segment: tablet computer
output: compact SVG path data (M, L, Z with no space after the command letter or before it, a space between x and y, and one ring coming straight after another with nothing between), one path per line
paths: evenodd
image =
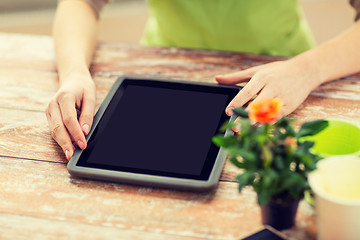
M225 113L225 108L241 89L237 86L183 81L156 79L148 79L131 76L125 76L117 79L95 115L92 127L87 137L88 146L85 150L77 149L67 165L69 173L74 176L156 187L162 187L189 190L208 190L217 185L225 159L225 152L212 143L212 137L219 133L219 129L229 118Z

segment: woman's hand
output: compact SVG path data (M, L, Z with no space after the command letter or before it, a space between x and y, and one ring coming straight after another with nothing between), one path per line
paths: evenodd
M270 98L279 98L284 104L282 115L291 114L307 97L312 90L320 84L320 78L319 74L314 67L310 66L305 62L301 62L295 59L290 59L290 60L275 62L249 68L245 70L223 75L216 76L217 81L222 84L236 84L250 80L233 100L229 104L226 109L227 115L232 115L232 109L242 106L253 98L256 103L259 99Z
M89 132L92 124L95 110L95 104L96 100L95 93L95 85L90 74L71 74L62 81L61 86L46 108L46 114L49 125L52 138L60 145L68 161L74 153L74 145L80 147L81 149L85 149L87 145L85 137ZM79 113L79 119L78 116L78 111Z

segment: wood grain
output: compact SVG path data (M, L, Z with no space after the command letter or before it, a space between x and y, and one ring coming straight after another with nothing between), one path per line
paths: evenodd
M5 240L11 240L15 239L20 240L26 240L30 239L29 236L33 239L39 240L60 239L70 239L74 240L77 239L81 240L85 239L92 240L115 239L149 240L165 240L169 239L178 240L200 240L205 238L156 232L148 232L141 230L121 229L110 226L105 226L60 220L54 220L42 218L8 214L0 214L0 239Z
M0 108L0 114L1 118L0 125L0 156L7 156L17 158L24 158L38 160L60 162L66 162L65 158L62 153L61 149L51 137L49 131L45 114L41 112L18 110Z
M41 219L34 222L49 220L49 223L61 226L76 224L82 228L92 228L92 224L100 228L107 227L125 231L124 235L136 231L150 233L160 233L166 236L171 235L203 239L236 239L260 227L259 209L256 203L256 194L247 187L240 195L237 191L237 184L230 182L220 182L217 190L207 193L197 193L149 188L71 178L67 172L65 164L49 162L16 159L0 157L0 212L4 215L16 215L36 219ZM298 215L298 222L313 215L313 211L305 203L300 207L305 209ZM299 224L294 231L303 236L297 239L306 239L305 231L308 226ZM62 230L58 228L57 233L65 234L69 226ZM0 216L0 229L9 223L2 222ZM49 229L43 227L42 232L47 235Z
M70 178L64 164L37 161L7 159L0 158L0 187L1 191L0 208L0 213L12 214L72 222L78 222L122 229L141 230L152 232L169 233L176 232L176 234L207 238L215 238L225 233L233 238L242 233L236 228L237 222L245 222L240 231L247 232L254 226L259 226L258 209L255 203L255 196L253 192L248 190L241 195L236 192L236 183L221 183L216 191L206 194L200 194L148 188Z
M359 100L331 98L327 98L319 97L309 96L307 100L291 115L295 117L300 121L298 122L303 122L316 119L328 119L333 118L345 120L351 122L356 125L360 127L360 102Z

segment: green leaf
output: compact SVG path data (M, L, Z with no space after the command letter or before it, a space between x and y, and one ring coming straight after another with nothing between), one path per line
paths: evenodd
M262 135L266 136L268 132L267 133L268 127L270 125L266 124L262 124L258 126L256 130L257 133Z
M292 198L297 199L304 195L304 190L307 189L307 181L306 177L298 173L294 172L291 173L291 174L287 176L286 181L284 181L284 188L289 191Z
M235 156L231 156L229 160L229 161L237 167L241 169L245 168L245 164L242 162L238 161L237 157Z
M264 190L262 191L261 191L257 193L258 195L258 201L259 205L263 206L264 205L269 202L269 201L271 197L270 193L265 190Z
M277 169L282 170L285 168L284 159L281 157L278 156L274 157L274 163Z
M212 137L212 141L216 146L221 147L223 144L224 140L224 136L221 136L220 135Z
M221 126L220 131L224 132L228 129L233 129L236 125L237 127L238 123L234 121L229 121L227 122Z
M282 118L278 120L275 124L276 125L279 127L286 128L290 123L290 119L286 117L282 117Z
M242 188L248 185L252 185L253 180L254 182L254 177L253 172L249 171L245 171L244 173L237 176L236 175L236 179L239 185L239 192L241 192Z
M256 142L261 145L262 145L266 142L268 141L269 137L266 135L261 133L261 134L255 136Z
M249 123L248 119L241 119L239 120L238 121L238 122L241 127L241 131L240 135L246 137L244 136L249 136L253 134L253 133L256 129L256 127Z
M306 165L304 166L309 170L311 171L316 169L316 162L310 157L312 156L306 155L305 155L301 157L301 162Z
M286 135L288 136L295 137L296 135L296 133L292 125L288 125L286 128Z
M273 181L274 181L278 178L278 174L273 170L268 170L270 171L266 171L265 170L266 174L264 174L263 179L263 187L267 189L267 188L271 188L273 183Z
M237 140L236 141L236 136L229 136L217 135L212 138L213 143L219 147L223 147L226 148L231 146L235 144L236 144Z
M233 148L229 148L228 147L227 152L230 154L234 156L234 155L238 155L242 157L244 159L250 161L254 161L256 157L256 155L252 152L242 149L240 149L235 147Z
M314 120L316 121L312 121L304 123L301 127L297 135L298 138L306 136L312 136L320 132L326 128L327 126L328 128L328 121L324 120Z
M270 169L271 163L272 165L273 158L273 154L267 145L264 145L262 148L261 159L262 157L264 169Z
M294 188L296 186L302 186L305 180L305 176L304 178L301 174L294 172L289 172L285 178L284 179L283 186L289 189Z
M243 107L241 107L233 109L233 111L234 113L242 118L249 118L248 113Z
M299 146L304 152L304 154L308 152L308 150L314 146L315 142L313 141L304 141L299 144L301 146Z

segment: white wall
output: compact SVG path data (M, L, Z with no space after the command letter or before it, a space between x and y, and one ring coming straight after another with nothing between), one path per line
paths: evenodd
M321 43L337 35L349 27L354 23L355 12L349 3L349 0L299 0L299 2L303 8L306 16L316 40L317 43Z

